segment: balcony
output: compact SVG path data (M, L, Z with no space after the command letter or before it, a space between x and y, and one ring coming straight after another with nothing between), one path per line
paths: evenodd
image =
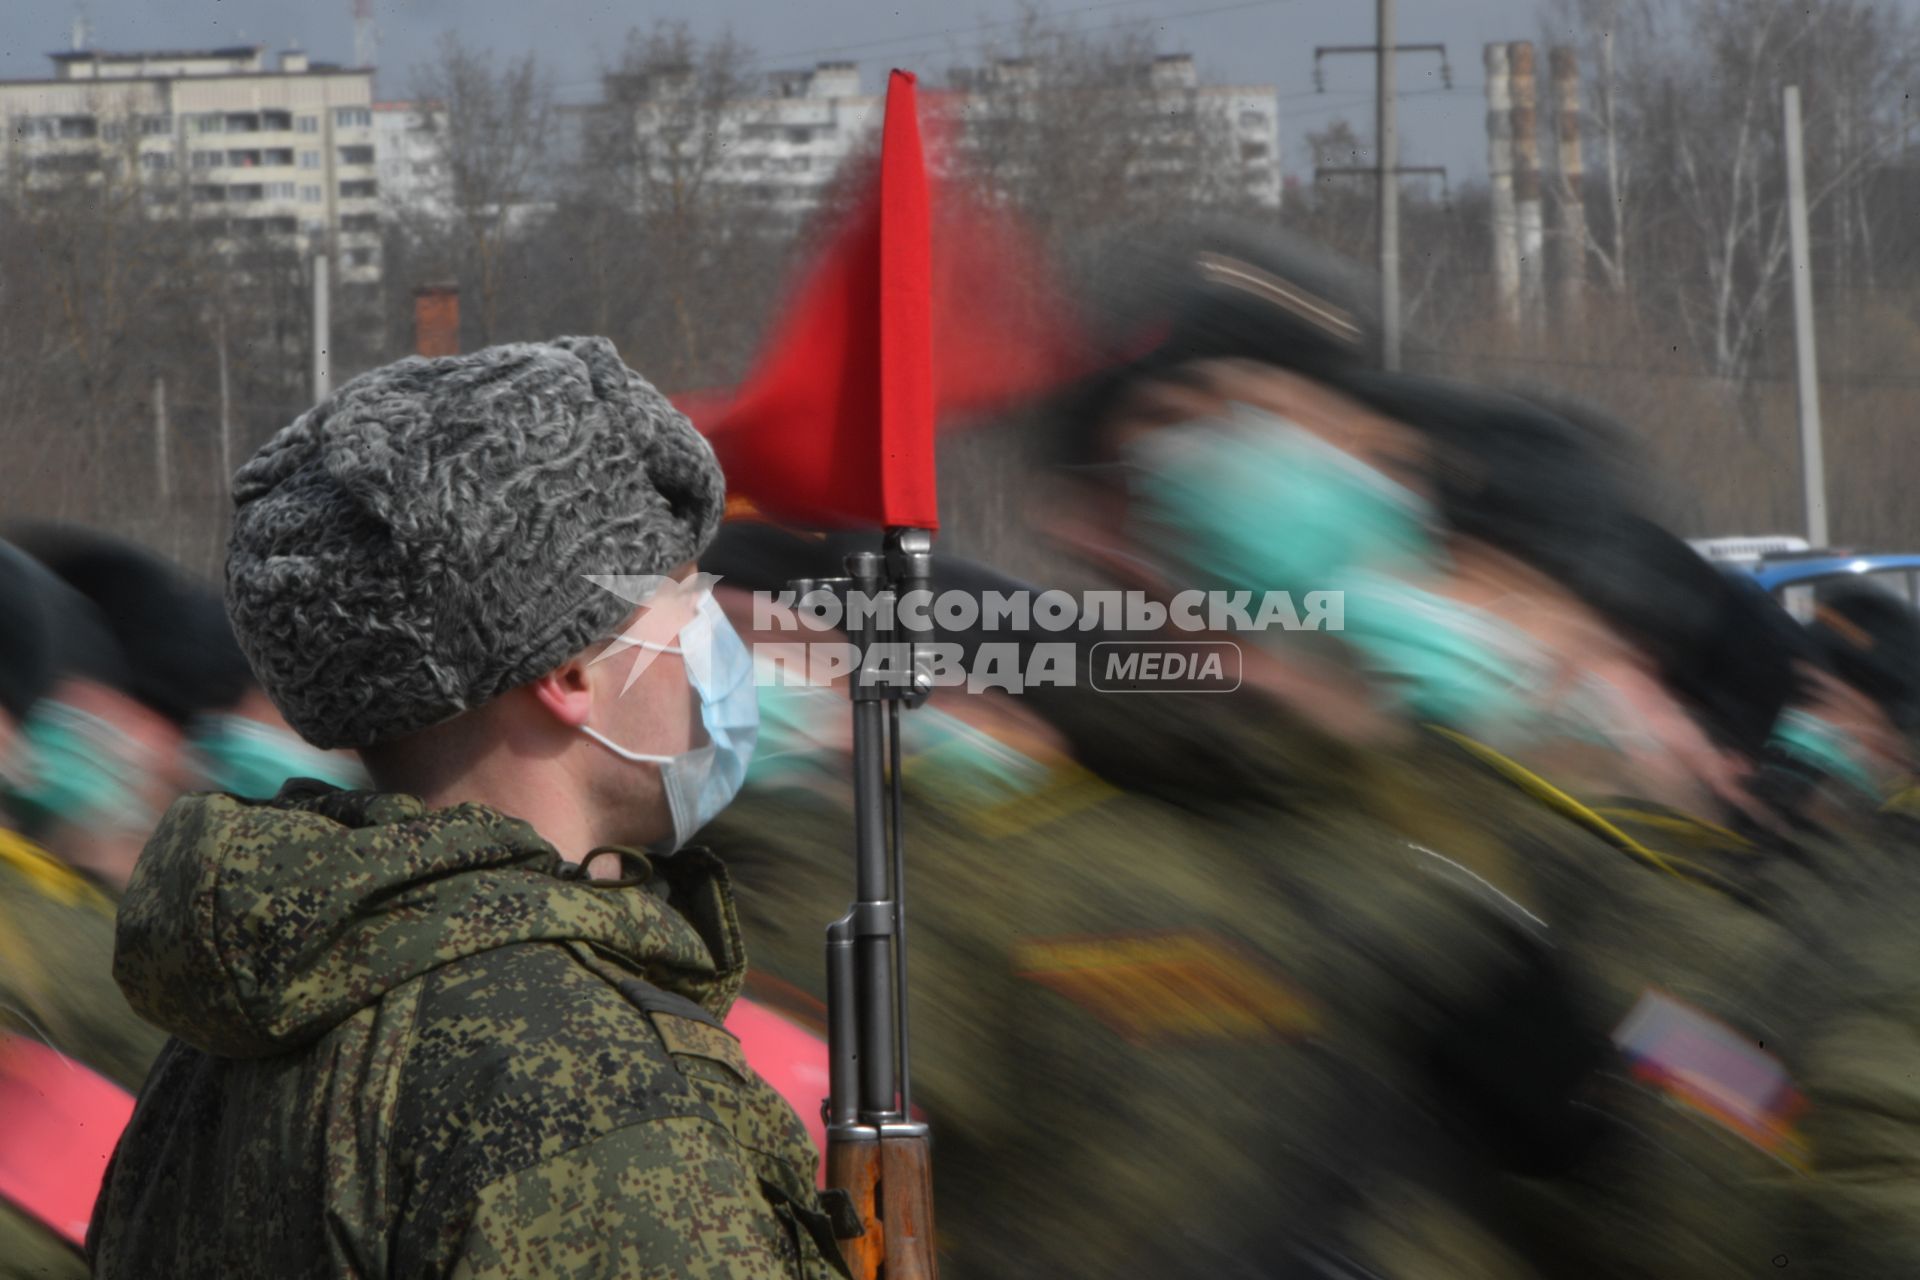
M252 237L262 237L283 235L291 236L299 233L299 223L297 218L290 216L236 218L230 224L230 228L235 234Z
M57 153L30 157L27 162L29 169L41 173L72 175L96 173L105 168L103 159L96 151Z

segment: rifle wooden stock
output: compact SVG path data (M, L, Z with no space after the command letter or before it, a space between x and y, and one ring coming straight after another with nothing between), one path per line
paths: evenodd
M850 1194L864 1229L861 1236L839 1242L854 1280L936 1280L937 1270L934 1247L933 1201L928 1138L924 1136L901 1135L869 1140L830 1140L827 1159L828 1184Z

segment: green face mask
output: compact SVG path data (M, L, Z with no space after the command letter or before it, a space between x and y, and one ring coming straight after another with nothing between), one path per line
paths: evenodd
M64 822L101 830L142 831L152 827L158 816L144 798L148 777L144 749L108 721L49 698L41 700L23 723L15 767L18 776L9 783L7 802L31 831Z
M1386 691L1408 717L1446 724L1476 737L1496 737L1510 743L1542 720L1542 701L1554 673L1548 657L1531 638L1482 611L1377 574L1357 574L1348 579L1345 590L1343 639L1359 656L1361 667L1375 687Z
M1782 714L1772 733L1770 747L1781 754L1795 759L1824 776L1835 779L1876 801L1883 799L1882 791L1858 746L1851 736L1823 719L1805 711L1790 709Z
M247 717L221 715L202 718L195 726L191 741L202 769L213 788L244 799L269 800L292 778L312 778L347 790L366 786L365 773L348 760L317 750L291 734Z
M958 811L976 813L1035 794L1045 786L1049 775L1047 767L962 720L929 706L902 717L903 778L925 786L944 804Z
M940 801L960 810L976 812L1032 793L1046 782L1048 769L965 722L929 706L902 717L902 778L927 787ZM849 702L837 688L777 683L770 666L761 666L759 742L747 773L748 785L817 787L827 780L845 780L848 768L842 744L848 733Z
M814 787L829 777L840 777L845 770L841 752L834 744L845 737L850 709L846 697L833 687L781 683L775 667L765 661L756 663L759 728L753 756L747 767L745 785Z
M1332 588L1345 592L1343 637L1369 678L1407 716L1450 724L1467 732L1511 732L1536 720L1533 703L1551 675L1545 657L1529 638L1479 610L1409 586L1402 579L1438 568L1441 554L1431 532L1436 520L1428 503L1404 487L1286 419L1241 406L1229 419L1171 427L1142 437L1130 451L1136 469L1135 498L1144 515L1137 531L1190 586L1210 589L1303 592Z
M1134 533L1174 571L1186 577L1181 588L1283 590L1293 595L1337 586L1342 571L1363 569L1409 574L1436 559L1431 508L1419 496L1287 419L1238 405L1231 417L1170 427L1144 434L1127 448L1135 472L1133 498L1140 517Z

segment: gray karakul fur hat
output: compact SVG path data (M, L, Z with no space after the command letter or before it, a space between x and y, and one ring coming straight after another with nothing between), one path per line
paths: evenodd
M602 337L504 345L448 358L409 358L355 378L276 435L236 473L226 593L232 626L263 688L297 732L318 747L362 747L394 739L453 717L545 673L618 629L635 606L587 580L589 574L661 574L699 555L714 534L724 508L724 482L712 449L685 418Z

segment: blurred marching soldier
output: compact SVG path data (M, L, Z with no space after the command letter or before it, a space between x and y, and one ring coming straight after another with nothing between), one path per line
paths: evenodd
M52 772L41 793L16 787L11 800L25 821L65 828L45 839L106 883L123 887L146 834L174 795L210 780L226 791L268 799L289 776L310 776L344 784L359 776L355 762L309 749L290 732L258 689L228 626L219 596L187 578L183 572L140 547L94 531L65 525L25 524L11 530L25 548L87 602L120 658L117 678L79 697L54 697L30 730Z
M1421 426L1441 452L1442 508L1454 533L1449 593L1480 601L1539 644L1548 661L1521 716L1449 737L1469 757L1596 842L1547 841L1535 865L1569 957L1600 995L1619 1058L1588 1100L1606 1121L1601 1138L1560 1179L1509 1182L1500 1231L1560 1275L1742 1276L1808 1259L1813 1240L1805 1210L1822 1191L1809 1138L1821 1113L1807 1108L1815 1056L1837 1012L1860 998L1826 887L1806 884L1787 901L1760 892L1753 873L1768 855L1750 819L1759 806L1740 784L1796 689L1796 640L1785 614L1762 592L1744 590L1641 516L1609 476L1620 465L1598 432L1516 399L1431 382L1373 380L1362 392L1370 405Z
M117 659L112 679L89 679L79 670L38 705L26 729L36 764L32 777L9 790L8 803L26 827L51 850L117 894L127 885L140 850L168 803L201 780L186 735L203 712L237 701L250 681L244 659L232 639L217 597L187 579L180 570L133 544L80 528L42 524L16 527L17 543L87 602Z
M315 747L359 749L381 791L353 792L299 782L264 803L208 792L176 802L147 846L119 917L115 973L138 1010L172 1034L111 1163L87 1241L96 1276L334 1275L827 1277L845 1272L814 1182L816 1159L797 1116L750 1068L722 1023L745 969L728 876L691 836L729 802L751 755L756 726L749 655L689 574L720 518L724 484L710 447L602 338L568 338L434 360L410 359L356 378L277 435L238 474L226 593L235 634L284 719ZM651 588L641 608L588 575L630 575Z
M1794 1080L1844 993L1832 938L1797 931L1777 913L1764 912L1724 868L1666 853L1666 841L1743 845L1724 825L1754 806L1737 784L1793 687L1791 655L1767 645L1752 604L1675 539L1635 515L1594 432L1519 401L1345 367L1331 371L1347 402L1296 376L1214 361L1134 391L1096 464L1119 465L1126 482L1122 521L1153 531L1153 545L1201 584L1259 588L1307 586L1314 562L1347 593L1342 656L1403 715L1451 727L1402 759L1510 847L1526 869L1524 898L1582 981L1576 997L1615 1041L1610 1063L1578 1083L1578 1104L1595 1126L1551 1179L1538 1167L1455 1203L1552 1274L1746 1275L1804 1249L1797 1208L1809 1197L1802 1089ZM1444 548L1423 548L1408 535L1421 490L1435 496L1454 535ZM1485 791L1493 780L1534 805L1534 816L1501 813ZM1578 763L1563 788L1492 744L1532 760ZM1323 445L1370 465L1364 483ZM1418 427L1416 442L1399 437L1380 417ZM1139 559L1138 546L1117 548L1115 564Z
M1920 621L1907 603L1864 583L1821 589L1806 634L1800 689L1776 728L1753 788L1790 831L1790 838L1770 840L1759 876L1773 897L1804 905L1808 922L1843 944L1850 985L1846 1005L1825 1024L1806 1065L1807 1130L1819 1175L1807 1212L1807 1272L1822 1277L1896 1277L1920 1269L1920 1185L1906 1157L1920 1131L1920 982L1912 960L1912 919L1920 901L1920 844L1911 789L1915 730L1920 727Z
M103 1160L163 1037L135 1016L112 979L113 900L106 891L9 826L0 810L0 1277L84 1276L88 1272L79 1247ZM124 684L124 665L87 603L13 546L0 547L0 747L0 776L22 785L38 770L24 726L34 724L35 707L55 686L76 690L87 684Z
M1793 831L1822 831L1855 824L1863 812L1907 810L1901 794L1911 784L1915 772L1914 735L1920 731L1920 620L1907 602L1863 582L1819 589L1814 617L1806 624L1800 688L1772 734L1763 771L1751 787Z
M1240 695L1026 691L993 734L953 735L932 747L972 768L904 767L930 818L912 827L917 1055L924 1100L939 1137L943 1241L958 1275L1339 1274L1370 1266L1426 1276L1526 1274L1502 1247L1447 1201L1499 1163L1555 1168L1582 1144L1586 1120L1570 1102L1603 1053L1602 1029L1584 1024L1511 848L1396 758L1405 718L1367 673L1304 653L1254 660ZM1158 345L1080 397L1068 444L1086 476L1109 479L1119 399L1139 393L1178 413L1204 360L1291 360L1317 370L1365 360L1367 326L1310 261L1252 236L1217 236L1171 264L1175 317L1151 317L1120 345L1165 327ZM796 800L792 778L749 792L714 838L738 860L763 860L769 872L744 901L756 962L785 983L817 990L818 950L779 922L820 884L830 894L834 797L825 788ZM1313 510L1319 526L1244 530L1261 541L1300 539L1309 573L1351 553L1339 526L1357 516L1361 546L1385 559L1428 536L1383 474L1303 443L1311 476L1257 473L1250 481L1334 481L1350 504ZM1128 490L1098 483L1075 537L1098 554L1102 519L1126 520ZM1272 494L1218 488L1195 496L1233 515L1288 510ZM1238 585L1232 547L1201 554L1209 579ZM1026 750L1005 751L1012 723L1043 716ZM1153 542L1112 547L1114 564L1137 565ZM957 791L1006 796L1009 804L957 804ZM1380 423L1383 449L1409 445L1406 433Z
M1339 813L1368 790L1364 758L1325 738L1261 731L1201 753L1133 699L1105 699L1119 718L1103 728L1138 750L1109 781L1045 742L1052 725L1024 734L1024 700L979 693L926 707L904 763L917 911L913 976L919 1094L936 1129L944 1266L959 1276L1127 1274L1133 1258L1154 1274L1220 1274L1261 1261L1298 1269L1341 1254L1338 1225L1310 1232L1302 1220L1322 1211L1337 1220L1391 1175L1411 1103L1400 1090L1370 1083L1407 1066L1344 1024L1362 1021L1372 1036L1445 1022L1444 1014L1508 967L1506 928L1389 856L1403 848L1366 817ZM801 922L840 892L842 801L818 779L834 771L831 704L799 689L766 688L768 765L711 835L743 873L742 905L754 967L748 990L771 1002L819 993L819 942ZM1221 811L1253 796L1221 782L1259 768L1251 750L1284 751L1299 804L1317 811L1275 868L1271 841L1290 815L1262 805L1235 825ZM1501 1275L1497 1246L1475 1241L1451 1273L1422 1240L1426 1274ZM1314 914L1362 896L1370 919L1340 939ZM1491 1017L1472 1009L1459 1015L1458 1052ZM1449 852L1476 867L1482 841L1463 831ZM1518 980L1500 986L1501 1004L1519 1015ZM1420 968L1428 980L1402 994L1391 983Z

